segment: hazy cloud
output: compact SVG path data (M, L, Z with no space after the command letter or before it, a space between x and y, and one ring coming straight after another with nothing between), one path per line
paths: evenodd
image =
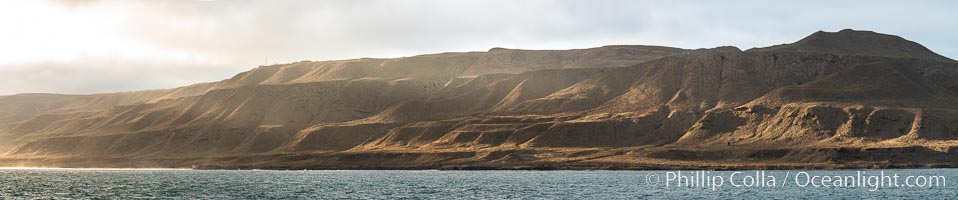
M409 1L360 0L340 1L263 1L5 1L0 4L0 66L0 94L31 92L90 93L167 88L198 82L219 80L264 63L282 63L303 60L320 60L365 57L392 57L451 51L481 51L493 47L536 49L584 48L614 44L643 44L693 48L733 45L744 49L791 42L818 30L836 31L845 28L863 29L898 35L923 44L935 51L951 58L958 58L958 23L953 22L958 16L953 10L958 4L950 1L811 1L793 2L747 1L575 1L549 0L511 1L500 0L486 1L413 0Z

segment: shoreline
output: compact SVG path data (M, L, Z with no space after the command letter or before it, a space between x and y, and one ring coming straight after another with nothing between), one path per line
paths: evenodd
M237 171L255 171L259 170L270 171L652 171L685 170L728 171L743 171L766 170L784 171L797 170L872 170L895 169L958 169L958 164L929 164L925 165L909 164L889 165L864 167L851 165L839 166L784 166L712 167L698 166L694 167L686 166L644 166L640 167L618 166L588 167L558 166L517 166L513 167L479 166L455 166L433 167L365 167L361 168L333 167L297 168L287 167L268 167L264 168L250 167L218 167L200 166L195 168L173 167L100 167L4 167L0 166L0 170L78 170L101 171L135 171L140 170L144 171L155 170L181 170L214 171L218 170Z
M926 150L926 147L904 147L871 149L840 148L744 149L734 151L727 149L705 149L689 150L665 148L661 149L640 148L598 149L536 149L525 151L512 150L486 151L419 152L385 151L294 153L280 154L227 155L212 157L189 156L177 157L133 157L122 155L106 155L97 157L81 156L13 157L0 157L0 167L15 168L140 169L255 170L448 170L680 170L819 170L846 169L901 169L958 168L958 152L951 149L944 152ZM564 150L560 157L539 158L535 155L551 155L560 150ZM783 152L789 152L784 156L779 156ZM827 153L826 157L816 156Z

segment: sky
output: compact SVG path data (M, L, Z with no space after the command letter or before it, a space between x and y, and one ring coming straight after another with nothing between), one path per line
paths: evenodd
M744 49L794 42L818 30L835 31L847 28L897 35L922 44L945 57L958 58L958 1L888 1L874 0L777 2L760 0L703 1L579 0L472 0L308 0L157 1L135 0L0 0L0 95L23 93L87 94L171 88L196 83L222 80L260 65L310 60L329 60L368 57L398 57L442 52L483 51L493 47L528 49L569 49L621 44L658 45L685 48L708 48L720 46L735 46Z

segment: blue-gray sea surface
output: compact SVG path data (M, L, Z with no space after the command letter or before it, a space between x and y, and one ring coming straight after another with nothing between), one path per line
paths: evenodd
M765 175L755 171L270 171L270 170L232 171L232 170L77 170L77 169L0 169L0 199L131 199L131 198L164 198L164 199L958 199L958 184L953 179L958 178L958 169L865 170L861 171L870 176L878 176L883 171L888 177L894 174L902 176L925 177L925 187L908 187L899 182L899 187L889 186L873 187L865 181L851 180L860 177L859 170L820 171L764 171ZM824 187L821 176L855 177L848 181L855 181L855 186L839 183L846 187ZM929 175L948 179L937 186L931 186ZM701 174L707 178L696 178L694 175ZM687 179L680 179L678 172ZM834 179L826 183L834 185ZM722 186L716 186L722 178Z

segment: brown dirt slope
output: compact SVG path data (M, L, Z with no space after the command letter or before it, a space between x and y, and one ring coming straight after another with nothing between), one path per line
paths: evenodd
M445 169L514 168L527 169L566 168L782 168L915 167L956 166L958 155L958 95L958 63L900 37L865 31L843 30L835 33L817 32L795 43L742 51L733 47L693 50L648 46L613 46L572 50L520 50L497 48L484 52L447 53L388 59L362 59L295 63L259 67L222 81L165 90L113 94L79 95L32 94L0 97L0 165L7 166L275 168L374 169L440 168Z

